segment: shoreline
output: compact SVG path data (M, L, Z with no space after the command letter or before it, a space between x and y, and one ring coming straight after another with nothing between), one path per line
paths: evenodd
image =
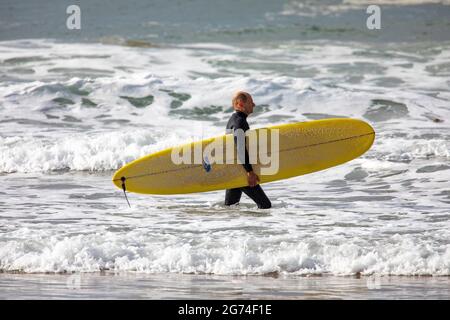
M442 299L447 300L450 296L450 276L336 276L332 275L278 276L241 276L178 274L150 274L127 272L114 273L110 272L59 274L38 273L34 274L24 274L1 272L0 277L0 299L29 299L33 300L48 299L140 299L163 300L195 299L236 300L263 300L267 299L276 300L330 299Z

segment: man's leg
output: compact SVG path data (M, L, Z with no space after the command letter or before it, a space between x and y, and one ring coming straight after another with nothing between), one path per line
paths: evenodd
M271 203L270 201L259 184L254 187L245 187L240 189L255 202L258 206L258 208L263 209L267 209L271 208Z
M229 206L235 204L239 202L242 194L242 192L240 188L235 188L233 189L228 189L226 190L225 201L225 205Z

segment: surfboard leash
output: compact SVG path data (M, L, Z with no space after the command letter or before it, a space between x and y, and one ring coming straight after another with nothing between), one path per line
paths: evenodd
M122 185L122 189L123 189L126 200L130 208L131 208L131 206L127 197L126 190L125 182L126 178L125 177L121 177Z

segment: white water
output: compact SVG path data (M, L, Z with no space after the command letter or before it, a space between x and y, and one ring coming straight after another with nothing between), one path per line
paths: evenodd
M449 84L450 44L435 45L415 44L378 47L358 43L284 42L278 44L235 47L219 44L194 44L145 48L92 44L71 44L40 40L0 42L0 177L3 188L0 192L0 270L33 272L96 271L105 269L159 273L266 274L330 274L450 275L450 236L449 232L450 188L450 99ZM128 209L121 193L110 181L113 171L128 162L149 153L184 142L223 133L228 118L231 94L239 88L251 92L257 105L257 113L248 119L252 127L335 116L359 118L371 122L377 133L375 144L365 155L347 164L321 172L263 186L275 206L269 211L260 211L245 197L240 207L223 207L223 192L164 197L129 194L133 208Z

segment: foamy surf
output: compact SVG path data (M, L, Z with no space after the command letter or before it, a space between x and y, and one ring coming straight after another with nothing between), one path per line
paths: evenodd
M421 236L429 239L422 241L413 236L396 234L386 239L368 240L361 237L348 237L337 234L324 238L321 232L311 239L261 234L256 238L257 233L245 236L244 230L234 232L213 228L209 231L199 232L187 227L177 233L165 234L149 234L149 230L139 230L119 233L113 232L61 237L26 229L20 229L10 234L27 239L11 241L2 244L0 251L0 270L31 273L42 272L97 272L102 270L143 272L148 273L183 273L229 275L263 275L275 273L289 275L352 275L356 274L371 275L450 275L450 250L447 245L431 239L429 234L425 233Z
M409 275L450 276L448 239L449 179L449 97L445 65L450 61L450 47L445 42L430 48L421 44L379 48L366 44L284 42L270 47L259 46L240 48L228 45L207 43L149 47L96 44L62 43L46 40L0 42L1 97L0 168L4 196L0 244L0 270L7 272L74 272L93 273L104 270L154 274L179 273L226 275ZM182 143L222 134L230 112L230 97L237 87L253 93L258 108L248 121L253 128L283 123L338 117L360 118L372 124L377 134L373 148L363 156L347 164L310 175L266 185L265 189L273 201L274 209L267 212L256 211L246 198L238 208L223 208L223 192L167 197L129 196L133 209L127 209L123 194L110 183L112 171L141 156Z
M449 49L441 49L433 55L425 55L420 45L417 52L387 51L382 55L391 55L393 59L374 58L374 49L369 47L357 48L333 44L323 51L323 45L282 44L278 49L237 49L230 46L209 44L139 50L114 46L90 44L62 44L49 41L32 40L21 46L14 42L4 42L1 57L1 69L14 76L0 88L3 112L0 165L0 172L30 172L60 170L81 170L100 171L116 169L125 163L151 152L190 141L221 134L230 111L229 93L237 87L245 88L253 93L258 104L253 122L259 127L288 122L303 121L333 117L351 117L364 119L374 126L380 139L374 146L374 157L388 161L411 161L417 158L435 157L445 160L449 154L447 120L450 116L447 102L446 91L434 92L447 86L445 77L429 67L446 64L450 60ZM74 65L83 65L85 69L98 69L106 72L93 78L69 71L78 70L67 65L67 59ZM37 71L32 74L14 74L17 66ZM345 79L351 74L351 83L337 86L331 83ZM245 71L253 73L253 77L239 75ZM289 52L284 61L280 58L281 52ZM286 75L286 67L291 67L294 73ZM266 71L254 67L259 64L265 65ZM27 53L31 47L35 53L32 57ZM306 67L314 66L314 71L307 71ZM72 54L82 49L83 55ZM239 61L243 55L247 57L245 62ZM304 72L315 79L306 78Z

